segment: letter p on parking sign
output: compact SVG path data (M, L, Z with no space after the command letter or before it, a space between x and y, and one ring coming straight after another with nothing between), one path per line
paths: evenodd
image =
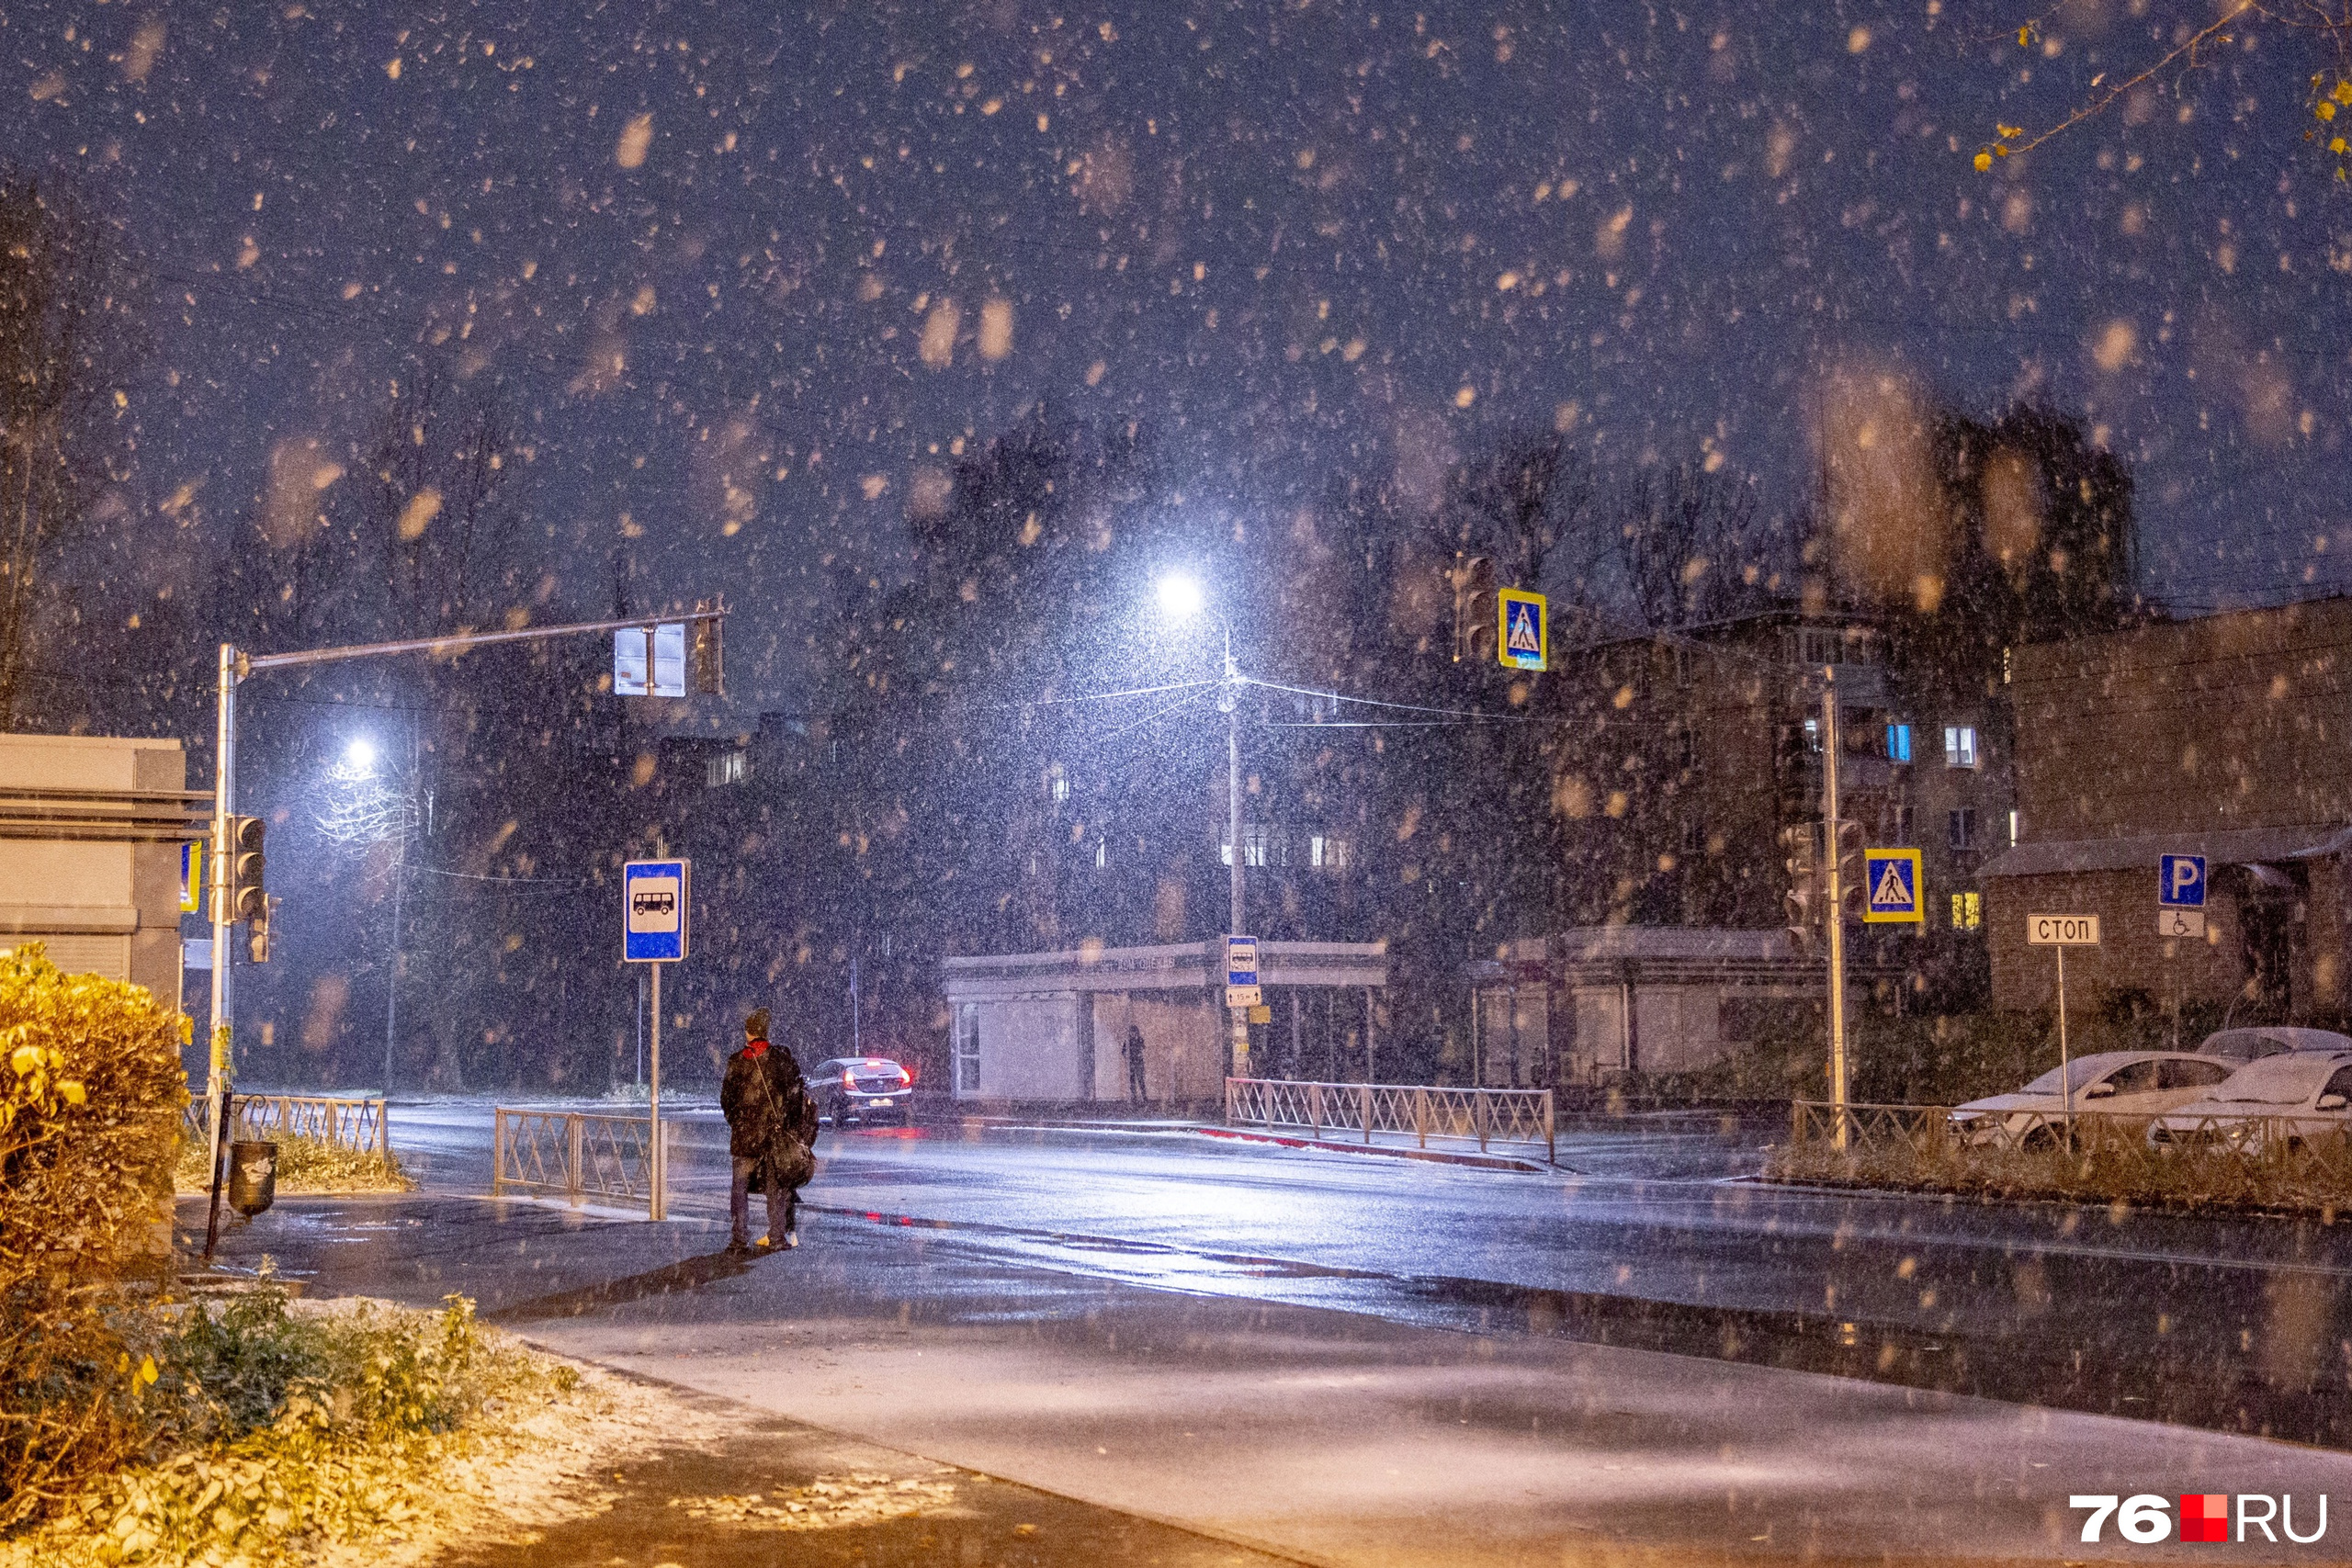
M2165 854L2160 857L2159 907L2170 908L2202 908L2206 903L2207 861L2202 855Z

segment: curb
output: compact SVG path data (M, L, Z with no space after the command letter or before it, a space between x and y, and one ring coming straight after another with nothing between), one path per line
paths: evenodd
M1400 1148L1194 1125L1185 1130L1202 1136L1273 1145L1285 1147L1421 1161L1544 1175L1555 1168L1504 1156L1466 1154L1416 1148Z

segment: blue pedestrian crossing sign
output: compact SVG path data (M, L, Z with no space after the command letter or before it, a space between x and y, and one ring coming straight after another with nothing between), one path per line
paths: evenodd
M2169 908L2202 908L2206 904L2207 860L2201 855L2165 854L2160 857L2159 907Z
M1863 918L1866 923L1924 923L1924 906L1921 889L1921 852L1916 849L1867 849L1864 853L1865 897Z
M1506 667L1541 671L1548 669L1548 624L1546 598L1542 594L1516 589L1505 589L1498 591L1498 661Z
M625 962L677 962L686 957L690 861L675 860L630 862L624 865Z

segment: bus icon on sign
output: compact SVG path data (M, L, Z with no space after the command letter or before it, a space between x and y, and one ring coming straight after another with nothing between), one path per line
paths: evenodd
M676 908L676 893L673 887L641 887L632 891L630 901L633 929L653 929L653 919L667 918L668 923L673 923Z

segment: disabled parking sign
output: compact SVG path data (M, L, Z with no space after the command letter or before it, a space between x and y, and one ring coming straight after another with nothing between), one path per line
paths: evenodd
M2203 855L2165 854L2160 856L2159 908L2202 908L2206 903L2207 861Z
M1924 907L1920 886L1921 852L1916 849L1867 849L1864 855L1865 899L1863 917L1866 923L1903 923L1924 924Z

